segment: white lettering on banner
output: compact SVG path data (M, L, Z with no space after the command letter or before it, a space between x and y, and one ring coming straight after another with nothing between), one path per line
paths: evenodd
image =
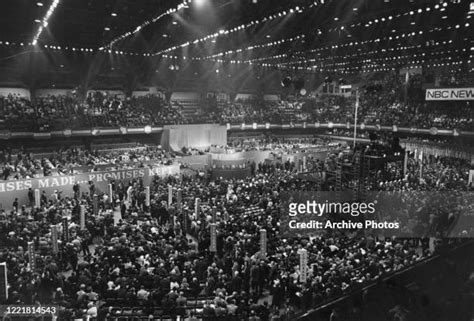
M119 180L128 179L141 178L146 176L145 169L138 169L136 170L118 171L101 173L89 174L89 181L93 181L100 182L112 180Z
M4 181L0 181L0 193L15 192L28 190L29 188L36 189L58 188L66 186L71 186L76 183L83 184L88 181L101 182L107 182L111 180L119 180L141 178L152 176L163 176L179 174L179 165L174 165L172 166L158 166L151 169L143 168L119 171L103 172L86 173L73 176L52 176L37 178L20 180Z
M300 270L300 277L299 281L302 283L306 283L308 276L308 251L305 249L301 249L299 253L300 257L300 262L299 266Z
M426 89L426 101L447 100L474 100L474 88L437 88L435 89Z
M32 188L32 181L30 180L19 180L17 181L1 182L0 185L0 192L6 192L19 191L26 190L30 188Z
M179 166L175 165L176 166L163 166L150 168L150 175L153 176L157 176L162 177L174 175L179 174Z
M68 176L66 177L54 177L42 178L38 180L38 188L58 187L62 186L73 185L75 181L75 177L73 176Z

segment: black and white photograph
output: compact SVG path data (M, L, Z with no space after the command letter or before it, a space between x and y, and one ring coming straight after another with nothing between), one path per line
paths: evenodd
M0 0L0 321L470 321L474 321L474 6L472 0Z

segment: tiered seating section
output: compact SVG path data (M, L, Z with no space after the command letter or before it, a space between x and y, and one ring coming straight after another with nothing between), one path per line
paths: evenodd
M234 124L271 123L281 124L311 122L354 123L355 100L354 95L350 97L324 95L316 98L293 98L287 101L267 101L250 96L246 100L239 98L233 102L206 98L201 100L197 93L173 93L168 102L158 96L148 95L143 97L121 98L101 92L91 92L84 100L71 96L51 96L36 98L34 102L17 95L10 95L0 98L0 128L15 131L27 130L42 131L80 128L158 125L190 123L230 123ZM372 125L426 128L469 130L473 128L474 109L468 101L428 102L405 95L403 84L391 77L384 81L370 82L360 87L360 102L358 112L358 123Z

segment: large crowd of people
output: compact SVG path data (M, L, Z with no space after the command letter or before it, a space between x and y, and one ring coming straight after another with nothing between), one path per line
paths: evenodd
M177 101L166 101L162 96L150 95L139 97L124 97L99 91L92 91L82 100L76 95L66 95L39 97L32 101L17 95L9 95L0 99L0 126L5 129L18 130L28 128L38 130L47 130L73 128L136 126L210 122L239 124L244 123L286 123L317 122L350 123L354 122L355 96L321 94L316 97L291 97L278 101L266 101L262 98L242 99L214 104L187 116L182 112L183 107ZM406 127L469 130L473 128L473 109L469 102L463 101L449 103L407 99L404 91L409 90L399 78L391 76L379 81L368 82L359 86L360 101L358 111L358 122L368 125L377 125Z
M38 97L33 101L15 94L0 98L0 125L2 129L21 130L28 129L38 131L43 131L99 127L137 127L149 125L180 124L186 121L180 111L179 106L165 102L160 96L152 95L125 98L117 95L107 94L107 92L95 91L89 93L84 100L80 99L75 95L50 95Z
M336 182L328 180L327 184L301 177L295 162L288 161L257 164L254 175L243 179L221 178L211 180L209 174L155 179L150 188L150 204L146 202L145 188L140 180L113 182L114 196L110 200L107 193L89 189L42 197L40 207L14 204L13 209L0 209L1 244L0 261L8 262L9 302L13 304L53 304L62 307L60 319L88 316L99 320L120 316L130 307L127 313L145 316L158 313L162 315L196 317L206 320L220 319L283 320L375 281L381 277L419 262L433 254L426 239L387 238L383 239L369 235L357 236L339 231L328 231L320 236L297 238L285 237L281 229L279 215L282 193L289 191L333 189ZM417 198L424 191L467 191L468 162L459 160L429 157L424 160L420 178L420 158L410 157L405 175L400 178L401 162L386 170L394 176L373 187L374 191L405 191ZM135 164L148 159L166 161L167 157L159 148L143 147L124 154L110 153L101 155L75 149L60 151L50 161L56 168L65 161L81 164L117 163L124 157L136 160ZM325 161L308 157L308 166L314 172L327 172L334 157L343 157L347 147L337 145ZM303 248L309 252L307 281L302 281L299 267L299 254ZM58 253L52 253L51 225L58 225L61 237ZM277 141L270 137L262 146L277 146L291 151L296 143L290 140ZM440 224L432 214L424 211L411 219L419 218L422 225ZM36 264L32 267L28 260L28 241L34 242L36 249ZM260 229L267 230L267 253L260 253ZM216 227L216 243L213 251L210 230L213 223ZM18 172L30 161L27 155L22 155ZM168 206L168 186L174 189L172 204ZM81 228L81 206L85 209L86 224ZM300 140L298 144L311 145L315 140ZM194 205L198 197L202 205L197 213ZM97 206L94 205L93 193L99 193ZM61 221L67 218L67 234ZM463 201L459 206L473 206ZM439 209L438 216L447 214ZM440 230L436 227L427 230Z
M72 175L87 172L102 171L145 167L152 163L154 165L163 164L167 165L172 164L173 154L165 151L158 145L152 145L136 144L136 146L124 149L100 150L89 150L81 146L76 146L65 148L60 148L51 152L37 154L27 150L21 150L14 152L10 149L5 148L0 154L0 165L1 175L0 180L9 180L31 178L35 178L47 176Z
M0 204L0 262L7 263L9 304L53 304L60 307L59 319L85 318L103 320L121 317L178 316L192 320L288 320L298 314L353 292L384 277L425 260L437 251L432 238L473 236L474 232L469 176L472 165L465 148L449 141L425 142L414 138L410 141L434 153L411 151L404 160L401 148L378 144L362 130L358 137L369 137L372 143L353 146L330 137L353 135L347 129L330 129L327 138L308 136L262 135L248 139L238 135L230 139L227 146L210 146L208 150L188 149L177 151L180 156L255 151L268 153L265 160L243 162L236 166L252 169L246 178L216 177L211 171L235 168L235 164L216 163L205 170L188 170L185 175L155 178L148 187L139 179L111 181L113 195L97 189L91 181L86 189L77 184L70 190L56 190L49 196L43 190L38 207L32 190L27 190L29 203ZM181 105L153 95L126 98L101 92L91 92L83 99L70 95L38 97L32 101L15 94L0 98L0 128L11 130L31 129L41 131L64 129L179 124L196 122L241 123L329 122L340 123L354 122L355 97L335 95L267 102L256 99L215 104L205 113L196 112L193 118L185 118ZM0 180L13 180L173 164L177 156L154 145L130 144L121 149L95 150L79 146L70 146L47 152L3 148L0 153ZM358 199L372 192L381 205L390 200L376 215L379 221L395 221L403 226L397 237L330 229L304 238L288 235L282 227L283 195L291 191L346 192ZM403 99L403 85L394 77L360 87L359 123L408 127L469 130L473 128L473 107L463 101L457 106ZM358 156L376 155L383 162L367 170ZM303 250L307 251L307 273L302 275L300 256ZM363 312L354 310L345 320L360 320ZM58 231L58 248L53 244L52 225ZM266 230L265 251L261 242L261 230ZM330 320L342 320L334 309ZM170 187L174 193L170 203L168 194ZM29 246L34 243L34 258ZM460 240L447 245L459 245Z

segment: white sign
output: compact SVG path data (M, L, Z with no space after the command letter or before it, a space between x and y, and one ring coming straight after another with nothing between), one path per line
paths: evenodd
M308 275L308 254L307 250L303 249L301 249L299 255L300 253L300 262L299 266L300 270L300 281L301 283L305 283L307 281Z
M210 252L217 252L217 236L216 225L215 223L211 223L210 226L210 231L211 241L210 248Z
M29 266L32 272L33 271L34 271L36 267L36 258L35 247L34 242L29 242L27 243L28 255Z
M426 101L433 101L456 100L474 100L474 88L436 88L432 89L426 89Z
M260 232L260 253L262 258L265 258L267 253L267 232L265 229L261 229Z
M81 230L85 230L86 229L85 222L85 218L86 212L85 205L81 205L80 208L80 228ZM95 195L94 196L95 198Z
M148 208L150 205L150 187L148 186L146 187L145 188L145 204Z
M173 189L171 185L168 185L168 206L171 206L172 202L172 197Z
M199 198L196 198L195 201L195 218L198 219L200 214L200 204L201 202Z
M5 262L1 262L3 263L0 263L0 303L4 304L5 303L7 302L8 296L8 288L7 271L7 267Z
M51 225L51 235L52 249L53 253L57 253L59 252L58 241L58 233L57 226L55 225Z

